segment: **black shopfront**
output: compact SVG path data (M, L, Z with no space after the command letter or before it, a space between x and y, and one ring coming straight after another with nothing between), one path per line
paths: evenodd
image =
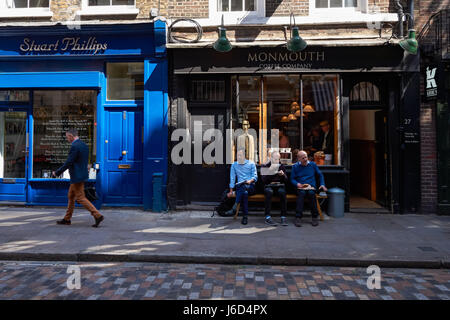
M296 162L296 151L305 149L324 174L327 187L338 187L346 190L345 210L352 208L380 208L393 213L414 213L420 208L420 154L419 137L420 77L418 57L406 54L397 45L336 47L309 46L304 52L288 52L285 47L265 47L235 48L227 53L219 53L211 49L179 48L170 50L170 93L169 136L178 129L188 129L192 152L183 158L193 160L174 163L173 156L180 154L177 136L168 139L173 160L169 164L168 201L172 209L189 204L217 202L229 183L229 171L236 149L235 129L241 129L244 121L248 122L255 138L254 149L251 155L258 167L268 160L268 154L276 147L289 172L292 164ZM220 143L215 144L215 153L224 153L223 161L195 161L195 150L205 150L217 137L212 138L208 128L223 134ZM325 152L325 144L317 143L323 134L332 136L331 146ZM277 145L271 132L274 128L282 132Z

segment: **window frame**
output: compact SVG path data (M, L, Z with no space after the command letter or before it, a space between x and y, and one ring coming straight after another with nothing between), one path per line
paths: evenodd
M256 11L245 11L247 10L239 11L219 11L218 4L218 0L209 0L209 19L214 21L220 21L223 15L225 23L239 23L244 20L247 19L253 20L259 18L265 17L265 0L255 0Z
M138 14L139 10L136 6L136 0L134 0L134 5L113 5L91 6L89 4L89 0L82 0L81 12L80 10L79 13L81 15L113 15L118 14L116 15ZM111 2L113 0L110 0L110 4Z
M344 7L344 6L340 8L316 8L315 4L316 0L309 0L309 14L312 15L319 15L326 16L332 14L337 14L341 15L343 14L350 15L355 13L356 12L361 12L365 11L363 9L367 7L367 1L369 0L357 0L357 6L355 7ZM342 0L344 5L344 0Z
M33 16L46 17L52 17L53 13L51 9L52 0L49 0L49 4L48 7L18 8L8 8L7 3L13 0L0 0L0 17L29 17ZM29 6L29 0L28 3Z

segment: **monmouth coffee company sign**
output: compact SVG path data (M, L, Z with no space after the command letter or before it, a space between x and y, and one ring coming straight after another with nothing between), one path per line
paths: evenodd
M222 73L250 73L305 72L337 72L344 70L355 72L372 72L419 71L418 57L404 58L403 50L394 46L380 46L340 47L308 46L304 51L292 52L282 47L266 47L234 48L227 53L217 52L213 49L183 48L173 50L173 62L175 74Z
M247 64L250 66L254 66L264 70L272 70L295 69L312 69L313 65L325 61L326 56L324 51L315 51L293 52L262 51L258 52L249 52L247 56Z

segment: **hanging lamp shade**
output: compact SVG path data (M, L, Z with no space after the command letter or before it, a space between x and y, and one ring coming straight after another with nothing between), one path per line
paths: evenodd
M416 55L418 51L418 43L416 39L416 33L414 29L409 29L409 31L408 38L400 41L399 44L406 52Z
M296 116L292 113L288 116L289 121L292 121L297 120Z
M281 118L281 122L289 122L288 116L284 116Z
M307 46L307 44L299 35L299 31L298 27L293 26L295 27L292 27L291 35L291 39L287 42L287 48L289 51L296 52L304 50Z
M304 105L303 111L306 112L315 112L314 107L313 109L312 105L308 104L305 106Z
M295 101L293 103L292 101L290 108L291 106L291 109L297 110L301 109L300 108L299 104Z
M232 46L226 36L226 29L223 27L219 27L218 30L219 38L213 45L213 47L216 51L221 52L229 52L232 48Z
M296 116L294 117L298 117L296 118L300 117L300 110L297 110L294 115ZM303 111L302 116L303 117L305 117L305 113Z

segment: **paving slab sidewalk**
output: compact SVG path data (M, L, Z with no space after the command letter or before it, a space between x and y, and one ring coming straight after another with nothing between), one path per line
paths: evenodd
M248 225L242 225L239 220L217 216L211 217L211 212L199 211L178 211L166 213L158 213L129 209L102 209L105 219L99 228L92 228L93 219L85 210L76 209L70 226L56 225L55 221L64 216L65 208L0 206L0 260L115 261L210 263L299 265L334 266L367 266L373 264L386 267L450 268L450 216L424 215L402 215L367 213L347 213L341 218L328 218L317 227L310 226L310 217L305 216L303 225L300 229L293 225L294 215L288 216L289 226L269 226L265 224L261 213L250 214Z

